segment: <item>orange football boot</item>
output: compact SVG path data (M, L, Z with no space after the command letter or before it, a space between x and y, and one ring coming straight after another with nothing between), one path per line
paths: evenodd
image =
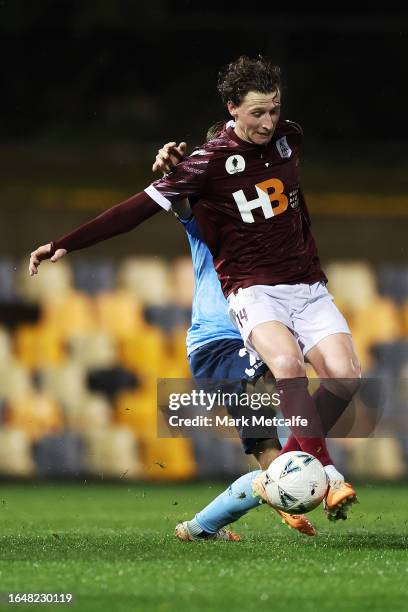
M282 511L274 507L268 500L262 480L263 473L261 473L252 481L252 487L254 494L260 498L277 512L281 517L283 522L289 527L309 536L313 536L317 535L317 531L311 522L303 515L293 515Z
M356 493L351 484L344 482L342 482L333 487L329 487L327 494L324 501L324 508L328 519L332 521L342 520L346 520L348 511L353 504L358 502Z

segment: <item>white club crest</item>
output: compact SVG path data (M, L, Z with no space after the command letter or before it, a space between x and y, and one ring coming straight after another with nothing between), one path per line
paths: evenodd
M235 174L241 172L243 172L245 168L245 159L240 155L234 155L229 157L226 161L225 166L226 171L230 174Z
M286 136L284 136L276 141L276 146L279 153L282 158L288 158L292 155L292 150L288 144Z

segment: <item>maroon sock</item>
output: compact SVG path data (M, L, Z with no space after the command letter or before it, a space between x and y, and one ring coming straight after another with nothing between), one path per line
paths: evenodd
M292 433L287 440L280 453L281 454L283 454L289 452L301 450L301 448L296 438Z
M326 436L337 422L351 401L351 398L346 399L342 398L328 390L322 383L312 397L314 401L323 426L324 433Z
M333 463L328 451L324 437L323 426L319 416L314 402L308 391L308 380L305 376L291 379L281 379L276 381L276 387L280 395L280 407L285 419L289 419L294 416L299 416L303 419L307 419L308 427L294 426L290 428L292 433L302 450L314 456L321 461L322 465L328 465Z

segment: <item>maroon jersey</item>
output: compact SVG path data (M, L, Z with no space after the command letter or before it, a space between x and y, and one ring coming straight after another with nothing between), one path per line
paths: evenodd
M316 247L310 228L310 221L305 201L300 187L299 168L299 152L303 136L300 126L292 122L281 120L278 124L272 139L266 146L253 145L238 138L232 127L228 127L221 135L197 149L170 173L146 189L146 193L160 205L168 208L171 201L185 196L199 198L193 206L193 211L203 237L213 256L214 264L225 295L242 288L257 284L273 285L278 284L310 283L327 279L321 269Z

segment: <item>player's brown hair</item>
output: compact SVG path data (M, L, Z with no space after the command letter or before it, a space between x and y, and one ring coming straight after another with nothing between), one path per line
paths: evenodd
M217 137L222 131L225 125L225 121L222 121L222 120L215 123L208 128L206 135L206 142L207 142Z
M272 64L270 60L260 55L256 58L249 58L248 56L242 55L231 63L219 73L217 89L221 96L223 103L226 104L230 101L237 106L241 104L244 98L249 91L254 91L266 94L280 89L280 68Z

